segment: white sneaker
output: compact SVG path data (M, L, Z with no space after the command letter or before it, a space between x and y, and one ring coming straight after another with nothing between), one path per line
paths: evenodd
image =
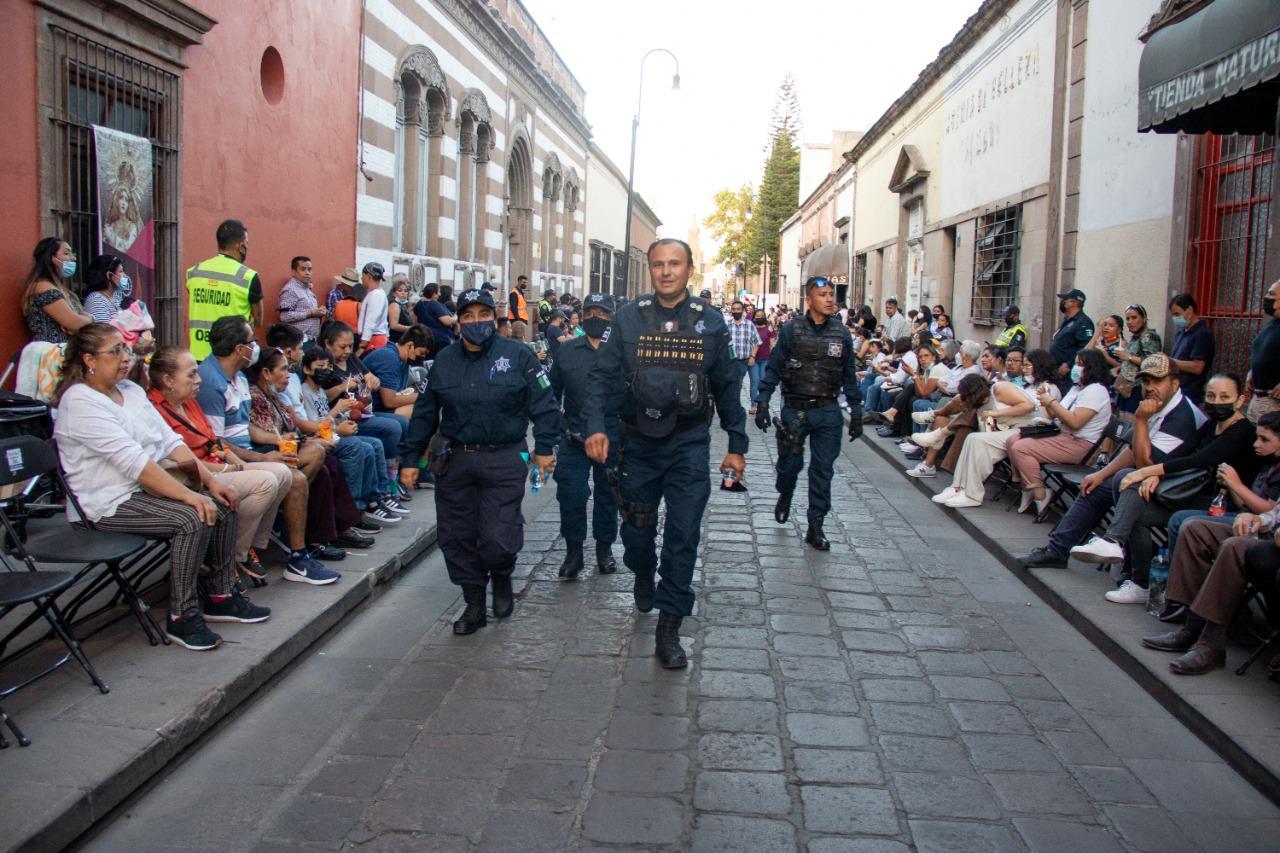
M928 425L932 424L935 418L934 412L932 409L927 411L917 411L912 413L912 418L913 422L923 425Z
M897 449L902 453L906 453L916 449L916 445L909 441L903 441L897 445Z
M1123 548L1117 543L1109 539L1095 535L1085 544L1073 547L1070 552L1071 556L1082 562L1094 564L1105 563L1118 563L1123 562L1125 554Z
M961 490L957 495L946 501L944 505L951 508L973 508L982 506L982 501L970 498Z
M908 440L916 445L927 448L941 447L945 443L946 437L946 433L945 429L936 429L924 432L912 434Z
M907 471L907 475L916 478L933 478L937 476L936 467L926 465L923 461L913 468Z
M954 486L950 486L931 498L932 501L939 504L944 504L949 500L963 493L959 487Z
M1146 604L1148 600L1148 590L1129 580L1125 580L1119 588L1105 593L1105 598L1112 603L1129 604Z

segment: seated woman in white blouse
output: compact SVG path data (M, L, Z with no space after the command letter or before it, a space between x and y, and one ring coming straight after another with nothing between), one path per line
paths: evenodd
M166 633L171 640L191 650L209 650L222 642L205 622L265 622L271 611L255 605L233 588L236 494L232 488L215 480L174 431L163 421L139 386L125 379L132 359L120 333L108 324L90 323L77 330L68 341L60 380L55 397L58 408L55 437L68 484L76 494L89 521L102 530L140 534L170 540L170 602ZM164 464L180 468L204 489L194 492L165 470ZM197 596L197 580L202 562L210 567Z

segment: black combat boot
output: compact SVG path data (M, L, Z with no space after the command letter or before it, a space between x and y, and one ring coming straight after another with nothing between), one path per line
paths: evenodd
M596 541L596 548L597 570L599 574L611 574L617 571L617 564L612 552L612 542Z
M666 669L680 669L687 667L687 658L679 639L679 629L682 622L682 617L664 612L660 612L656 630L655 654L659 659L660 664Z
M567 551L563 562L559 569L558 577L572 581L577 579L584 565L583 550L583 542L566 540Z
M830 551L830 544L823 531L823 521L820 517L819 519L810 520L805 538L806 543L820 551Z
M514 607L514 603L511 578L509 574L501 576L494 575L491 579L492 587L492 597L493 615L497 618L505 618L511 615Z
M780 524L786 523L789 517L792 499L792 492L784 492L780 493L774 509L775 520Z
M485 609L485 587L481 585L465 584L462 588L466 607L462 615L453 623L453 630L456 635L469 635L487 624Z
M651 611L653 607L654 583L654 573L643 574L636 572L633 586L633 593L636 608L640 611L646 613Z

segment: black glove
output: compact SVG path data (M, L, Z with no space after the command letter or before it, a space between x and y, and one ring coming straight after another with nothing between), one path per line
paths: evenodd
M768 406L761 401L757 406L755 417L755 424L761 430L767 432L771 422Z
M858 440L863 435L862 412L862 406L850 406L850 421L848 427L848 434L851 442Z

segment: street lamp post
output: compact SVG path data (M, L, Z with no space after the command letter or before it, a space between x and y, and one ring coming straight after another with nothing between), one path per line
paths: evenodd
M627 278L630 279L630 270L631 226L634 202L634 191L633 187L635 166L637 136L643 92L643 79L645 63L649 56L655 53L664 53L671 57L677 69L672 79L672 88L678 91L680 80L678 59L670 50L663 48L654 48L645 53L640 64L640 77L636 111L633 117L627 191L626 221L624 227L624 248L623 255ZM630 281L628 280L626 289L630 289Z

